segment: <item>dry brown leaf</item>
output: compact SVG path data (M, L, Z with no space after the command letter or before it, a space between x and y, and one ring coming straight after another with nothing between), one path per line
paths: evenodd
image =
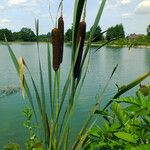
M24 62L23 64L24 61L22 57L20 57L19 60L19 70L20 84L23 98L24 98L24 77L23 72L24 74Z

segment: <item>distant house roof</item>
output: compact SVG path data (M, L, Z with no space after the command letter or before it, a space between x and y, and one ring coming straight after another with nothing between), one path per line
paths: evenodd
M135 34L130 34L128 37L128 38L133 39L138 38L144 36L144 34L137 34L133 33Z

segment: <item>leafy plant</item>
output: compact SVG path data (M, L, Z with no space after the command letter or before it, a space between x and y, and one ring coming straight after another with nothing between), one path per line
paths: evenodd
M150 122L150 112L149 108L150 104L150 93L148 97L146 97L139 91L138 91L136 96L122 97L114 99L110 107L112 108L108 111L98 111L97 109L96 113L103 120L100 121L101 125L93 128L89 131L88 136L85 143L84 144L85 149L89 149L90 147L104 149L133 149L137 150L143 147L147 148L149 147L150 139L150 132L149 128Z
M25 107L23 111L23 113L26 118L26 119L23 123L24 126L29 132L28 138L25 145L26 145L26 148L27 150L40 149L38 150L43 149L43 145L39 139L38 138L36 134L34 133L38 133L35 131L39 128L37 126L33 126L32 117L32 111L29 107Z

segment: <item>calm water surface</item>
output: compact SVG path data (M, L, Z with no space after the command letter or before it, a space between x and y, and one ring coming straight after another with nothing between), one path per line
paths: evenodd
M86 79L77 107L73 120L72 139L75 134L80 128L88 113L90 109L95 103L95 96L102 90L112 71L116 64L119 64L118 70L116 72L106 92L102 101L101 106L105 104L108 99L117 91L115 84L116 83L119 85L127 84L128 83L140 75L150 70L150 49L146 49L134 48L130 51L126 48L104 48L100 51L92 54L91 60L88 72ZM21 144L23 144L27 136L27 130L23 126L23 120L25 119L22 114L22 110L27 103L22 97L20 92L11 95L5 96L0 95L0 149L2 149L3 145L9 142L15 142ZM7 49L5 45L0 45L0 87L8 86L12 85L19 86L19 81L14 67L11 60ZM36 81L38 86L39 79L38 64L36 44L29 44L24 45L15 43L11 45L17 58L23 57L28 65ZM61 84L63 85L67 75L70 63L71 53L71 48L66 46L65 49L64 59L61 72ZM45 83L47 83L47 44L40 44L40 52ZM126 94L134 94L134 92L139 87L137 87ZM46 93L48 98L48 86L49 85L45 84ZM149 78L144 82L149 82L150 78Z

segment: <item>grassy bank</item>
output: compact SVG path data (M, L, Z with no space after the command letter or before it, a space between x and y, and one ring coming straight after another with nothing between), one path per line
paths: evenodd
M132 46L133 47L139 47L143 48L144 46L144 48L148 47L149 49L150 45L150 37L148 36L141 36L143 37L139 37L134 39L130 39L124 38L126 39L121 39L115 40L107 44L106 45L106 46L111 47L128 47L126 46L130 47ZM97 47L102 45L106 43L107 42L105 39L104 41L100 41L94 42L90 45ZM66 45L71 45L71 42L66 42Z

